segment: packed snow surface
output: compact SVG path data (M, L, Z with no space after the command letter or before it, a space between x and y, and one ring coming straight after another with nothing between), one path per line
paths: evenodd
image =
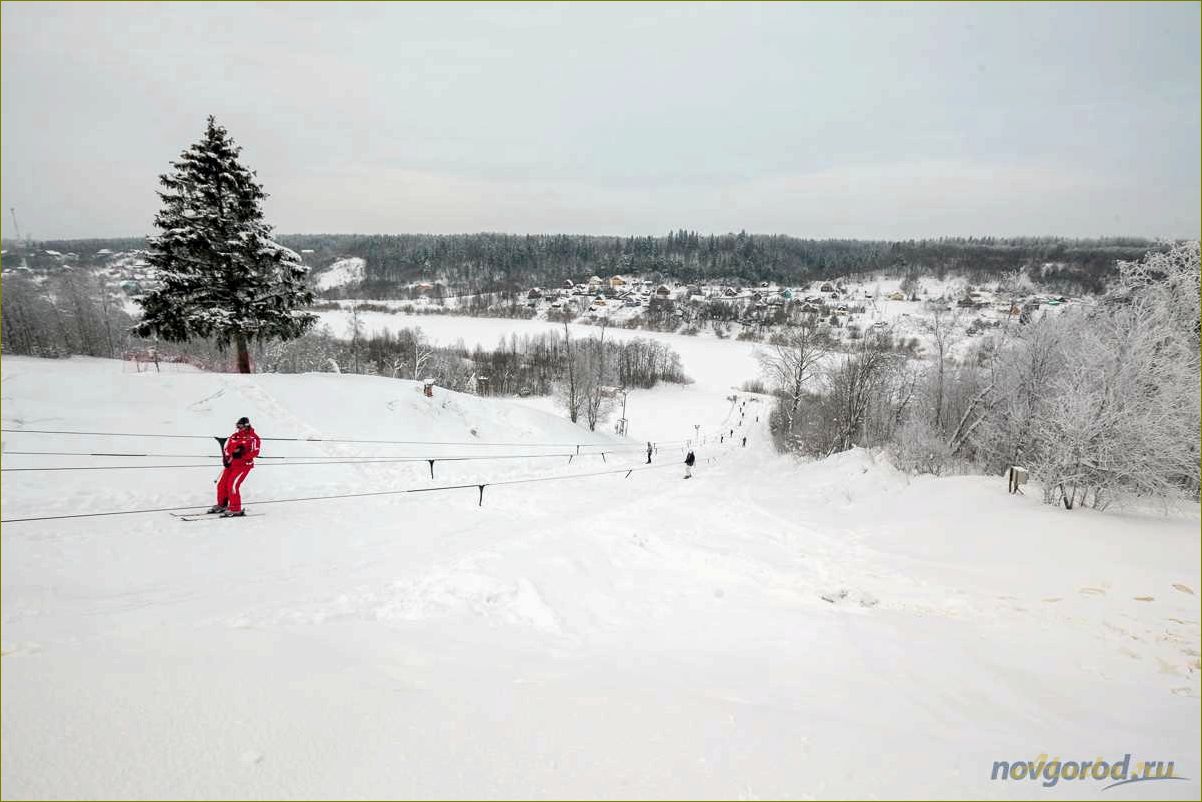
M3 519L209 504L217 471L212 439L152 439L151 434L228 435L242 414L270 441L242 490L252 518L182 523L165 512L3 524L2 768L6 798L187 798L622 797L1199 798L1199 557L1197 509L1171 515L1055 510L991 477L908 478L865 450L805 464L774 454L766 433L768 400L726 399L740 377L681 351L697 384L631 395L643 428L636 442L590 433L543 409L436 390L428 399L415 382L346 375L235 375L131 372L118 361L5 358L2 365L4 466L201 465L139 469L4 473ZM1122 759L1173 760L1180 780L1134 783L1103 792L1103 782L990 780L994 761ZM645 466L640 441L688 436L701 426L696 475L683 479L681 444L662 444L649 471L580 475ZM270 500L448 485L469 485L449 491L266 504ZM419 462L323 465L271 464L267 458L412 457ZM425 458L484 454L553 457L436 463L434 481ZM16 451L169 454L143 457L23 455ZM31 433L33 429L136 433L138 438ZM578 477L486 487L481 506L476 483L570 475ZM427 443L334 443L330 438Z

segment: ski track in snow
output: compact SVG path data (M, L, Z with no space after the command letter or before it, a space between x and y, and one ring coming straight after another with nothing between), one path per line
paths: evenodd
M473 491L259 507L266 517L194 525L148 516L6 525L3 533L3 773L13 796L370 797L427 796L1014 797L1098 795L1100 785L989 782L992 760L1056 754L1172 759L1189 782L1128 787L1134 796L1198 797L1199 621L1197 520L1066 512L1008 494L992 477L909 478L862 450L807 464L776 455L767 440L767 403L728 443L700 445L695 477L685 482L677 448L660 450L661 471L489 488L481 508ZM52 414L66 428L124 431L220 431L246 409L262 435L480 441L612 442L524 405L447 394L425 399L417 383L355 376L130 375L105 360L9 359L3 362L6 426ZM157 506L192 494L207 504L213 476L195 471L8 474L3 487L3 515ZM429 483L423 464L256 469L244 489L247 501ZM631 410L674 436L738 425L728 385L704 378L694 385L631 394ZM439 482L564 474L578 467L516 462L440 466ZM351 457L375 451L353 443L267 443L265 452ZM51 464L50 458L5 456L5 465ZM5 449L29 446L33 437L5 433ZM637 450L605 464L640 465ZM114 438L87 446L135 448ZM54 444L70 451L84 442L62 437Z

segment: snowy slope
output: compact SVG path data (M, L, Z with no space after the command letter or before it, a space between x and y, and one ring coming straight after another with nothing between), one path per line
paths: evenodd
M717 396L702 410L703 384L693 416L711 432L733 425L749 446L705 443L695 479L682 480L678 453L665 446L651 471L488 488L482 507L474 490L265 505L255 500L428 485L427 465L260 466L246 482L247 505L264 517L188 524L157 514L4 524L2 546L4 791L9 797L726 797L1199 797L1199 519L1065 512L1007 494L1000 479L908 479L861 451L803 465L772 454L762 427ZM540 443L614 443L531 408L444 393L427 400L412 382L338 375L258 376L122 373L120 364L98 360L47 361L9 357L1 365L4 428L227 434L234 417L247 413L263 435L472 442L472 447L269 442L263 455L463 454L515 441L531 452L554 450ZM209 502L213 469L4 474L2 517ZM1171 760L1186 781L1140 783L1102 793L1102 783L989 781L993 760L1035 759L1043 751L1066 760L1118 756ZM16 450L150 450L204 454L204 442L5 433L3 467L129 462L113 457L22 456ZM631 462L615 457L448 467L446 475L464 481L558 475Z
M335 261L319 275L316 280L317 289L321 291L357 284L363 281L365 274L365 259L358 257L350 257Z

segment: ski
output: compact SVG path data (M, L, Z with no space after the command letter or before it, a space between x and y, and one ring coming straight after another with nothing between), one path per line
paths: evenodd
M255 513L249 512L242 516L228 516L224 518L218 514L207 514L203 513L195 514L171 514L179 520L191 522L211 520L224 520L233 517L239 518L244 517L256 517L265 515L265 513Z

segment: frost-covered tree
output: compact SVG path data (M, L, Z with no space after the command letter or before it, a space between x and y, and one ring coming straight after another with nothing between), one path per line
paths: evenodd
M1197 499L1199 482L1199 245L1194 242L1178 244L1163 252L1151 252L1140 262L1119 262L1119 278L1093 309L1067 310L1055 320L1043 320L1025 327L999 357L997 375L987 414L973 438L992 470L1014 463L1027 465L1043 488L1045 500L1071 508L1085 505L1102 508L1121 496L1168 497L1183 494Z
M1056 378L1064 372L1070 345L1075 342L1083 322L1066 315L1053 318L1043 318L1017 330L1013 338L1004 343L996 360L990 386L993 390L980 426L970 434L988 471L996 473L1012 465L1024 466L1038 456L1035 450L1037 432L1049 413Z
M142 336L157 335L170 342L212 337L221 349L234 344L239 372L250 373L249 340L290 339L301 335L316 322L316 316L299 308L312 302L312 293L304 283L305 269L297 253L272 241L270 226L264 222L261 202L266 196L252 171L239 162L240 149L211 115L202 138L172 163L172 172L160 176L162 206L154 221L160 233L148 239L147 259L154 271L154 285L139 299L144 315L136 330Z
M1063 502L1068 509L1080 503L1102 508L1119 493L1162 498L1184 493L1197 498L1199 481L1199 409L1200 405L1199 316L1199 244L1191 242L1174 245L1168 252L1150 253L1142 262L1119 262L1119 279L1074 336L1066 363L1053 385L1053 399L1038 429L1040 459L1034 464L1035 476L1043 481L1046 501Z

